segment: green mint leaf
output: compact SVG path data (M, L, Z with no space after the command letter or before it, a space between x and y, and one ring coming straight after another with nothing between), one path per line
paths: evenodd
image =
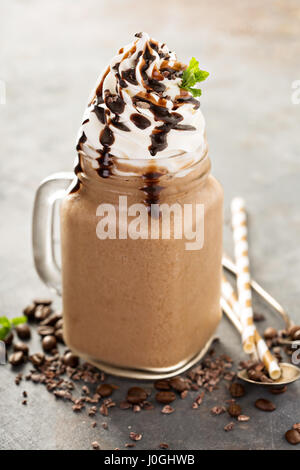
M3 317L0 317L0 323L3 327L7 327L10 328L11 326L9 319L5 316L1 316Z
M202 92L201 89L195 88L190 88L187 90L191 92L190 93L194 96L192 97L197 97L201 96Z
M192 88L195 84L205 80L209 76L208 72L199 69L199 62L193 57L190 61L189 65L182 75L182 81L179 86L183 89L190 92L194 97L201 95L201 90L197 88Z
M15 326L20 324L28 322L27 321L27 317L25 316L21 316L19 317L15 317L10 320L10 323Z
M2 326L1 328L0 326L0 340L4 340L9 332L10 331L10 327L6 326Z

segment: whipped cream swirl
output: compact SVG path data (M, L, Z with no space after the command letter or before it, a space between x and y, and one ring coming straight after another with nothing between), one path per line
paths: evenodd
M150 38L147 33L138 33L132 43L120 49L118 54L112 59L111 63L98 80L90 102L85 112L79 135L77 150L89 157L97 160L102 171L101 176L108 176L113 165L111 156L128 160L165 158L195 151L204 146L205 121L199 107L199 100L180 87L182 73L186 66L178 61L174 52L169 51L169 47Z

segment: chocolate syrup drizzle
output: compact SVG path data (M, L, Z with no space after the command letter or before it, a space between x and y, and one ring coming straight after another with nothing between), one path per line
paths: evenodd
M200 105L199 101L194 98L186 91L180 90L174 101L171 112L167 107L167 97L162 96L167 88L162 81L166 78L170 80L180 77L186 67L179 62L168 63L170 56L154 40L148 40L145 45L143 51L139 51L132 67L124 71L120 75L119 68L121 62L116 63L112 68L117 80L116 90L115 94L108 90L103 90L103 84L106 77L111 70L109 66L104 74L91 103L97 118L104 127L99 136L99 141L102 147L96 151L101 155L96 159L99 165L97 171L100 177L107 178L113 173L113 156L110 152L115 139L114 134L114 128L126 132L130 132L130 128L122 121L122 114L126 106L122 90L127 88L128 84L138 85L136 74L139 61L139 70L145 91L132 96L132 102L137 111L130 116L131 122L138 128L143 130L151 125L151 121L140 113L138 108L148 108L152 113L155 120L162 123L154 128L150 136L151 144L148 149L152 156L166 149L168 145L167 136L172 129L179 131L191 131L196 130L194 126L180 124L184 117L176 111L185 103L193 103L194 109L198 109ZM143 175L144 185L141 189L146 195L144 203L149 207L153 204L158 204L159 196L163 188L159 183L162 173L151 169ZM163 59L159 70L155 64L150 77L147 71L156 58L155 52ZM122 61L136 52L136 41L132 48L124 54ZM83 132L77 146L77 151L82 150L82 145L87 139ZM79 155L79 162L75 169L76 175L82 171ZM142 37L142 33L136 33L136 38ZM77 184L72 193L79 188L80 181L76 190ZM118 52L123 54L123 48Z

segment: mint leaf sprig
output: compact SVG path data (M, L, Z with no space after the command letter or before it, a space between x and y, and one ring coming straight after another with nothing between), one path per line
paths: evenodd
M194 97L199 97L202 93L201 89L197 88L193 88L195 84L205 80L210 74L206 71L199 69L199 62L193 57L190 61L188 68L184 71L182 77L182 81L179 87L185 90L190 92Z
M5 316L1 316L3 317L0 317L0 340L4 340L10 331L13 327L23 323L27 323L27 317L25 316L15 317L11 319L9 319Z

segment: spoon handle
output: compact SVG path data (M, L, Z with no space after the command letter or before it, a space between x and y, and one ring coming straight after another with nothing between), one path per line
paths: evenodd
M269 293L265 291L265 289L258 284L255 280L251 279L250 283L252 288L270 305L280 314L283 319L285 323L286 328L289 329L293 324L293 323L289 316L284 309ZM233 261L224 253L222 261L223 267L225 268L233 274L237 275L237 270L235 265Z

